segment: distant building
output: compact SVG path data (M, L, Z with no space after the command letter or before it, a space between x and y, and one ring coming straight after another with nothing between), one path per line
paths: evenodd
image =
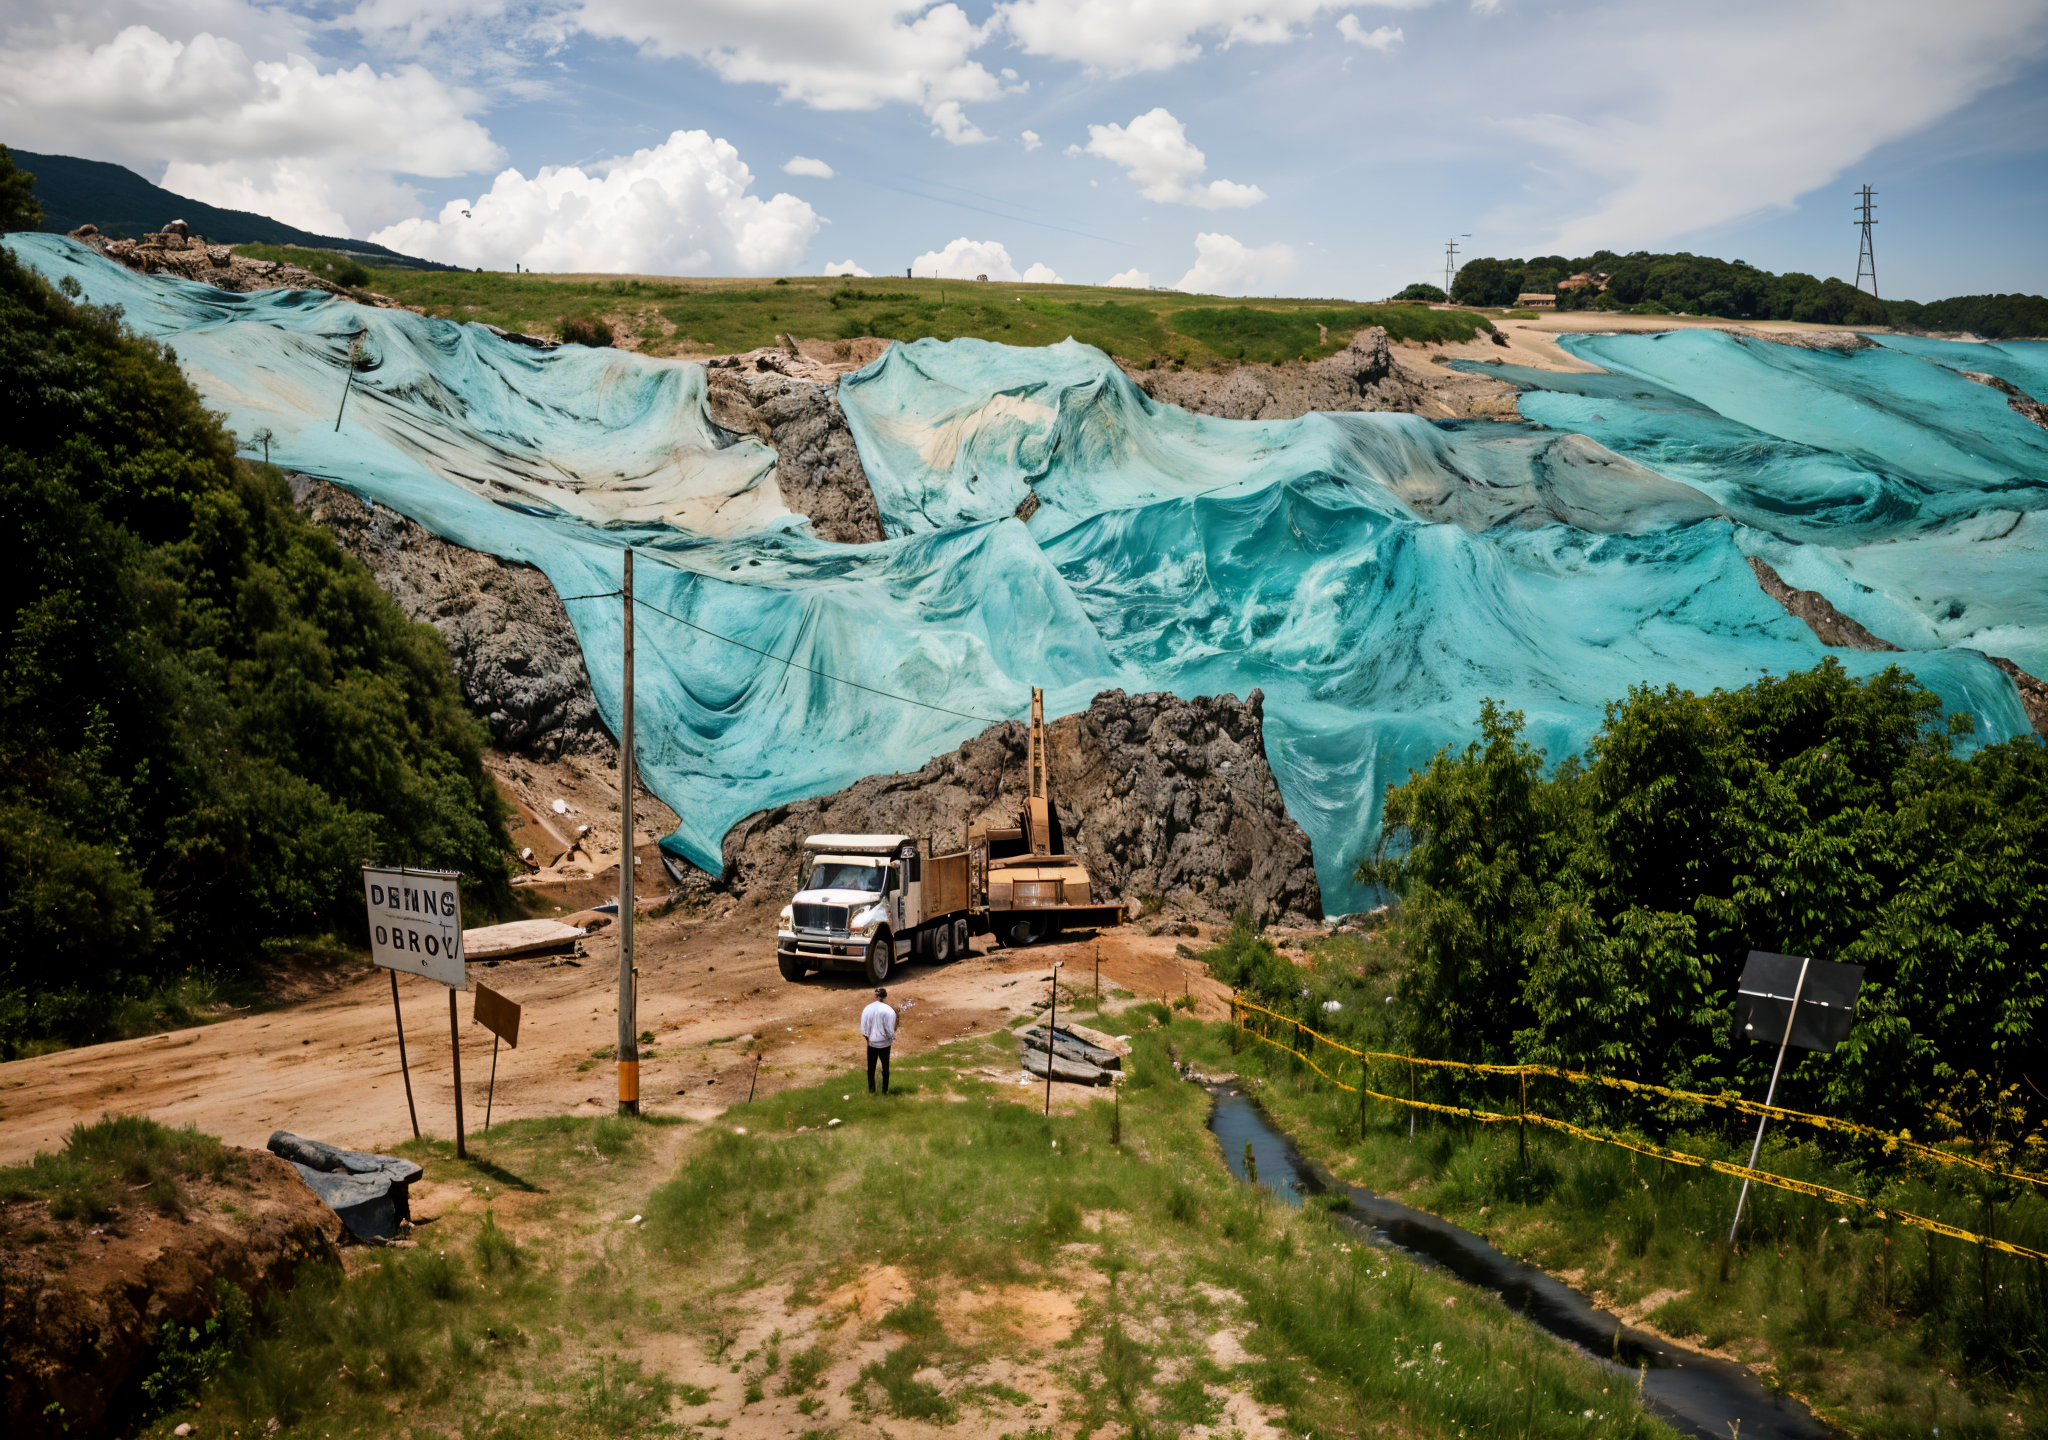
M1586 288L1593 288L1604 292L1610 277L1609 272L1581 272L1571 276L1557 285L1558 292Z
M1555 293L1524 293L1517 296L1515 308L1543 309L1555 308L1557 297Z

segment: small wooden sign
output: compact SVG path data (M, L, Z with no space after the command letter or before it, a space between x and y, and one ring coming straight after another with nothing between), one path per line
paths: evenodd
M513 1048L517 1048L521 1009L520 1005L479 983L474 986L475 997L473 1019Z

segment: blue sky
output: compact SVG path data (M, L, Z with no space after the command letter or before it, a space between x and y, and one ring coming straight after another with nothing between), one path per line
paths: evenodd
M2048 286L2048 0L1988 0L1941 9L1889 0L1722 0L1714 5L1448 0L1332 5L1313 0L540 0L342 0L309 6L232 0L0 0L0 138L21 148L120 161L179 192L462 264L677 273L937 273L1367 298L1441 275L1446 237L1474 256L1676 248L1849 279L1856 267L1849 192L1866 180L1878 189L1880 293L1917 298Z

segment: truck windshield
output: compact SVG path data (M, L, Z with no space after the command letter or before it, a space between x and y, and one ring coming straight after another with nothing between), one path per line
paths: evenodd
M808 888L813 890L826 889L841 889L877 893L883 890L883 869L881 865L840 862L823 862L814 867Z

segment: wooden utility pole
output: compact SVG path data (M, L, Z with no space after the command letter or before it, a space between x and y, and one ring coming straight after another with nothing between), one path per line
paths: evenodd
M624 663L620 733L621 847L619 866L619 998L616 1054L618 1073L618 1115L640 1114L634 952L634 821L635 801L634 728L634 633L633 550L627 548L623 560L623 657Z

